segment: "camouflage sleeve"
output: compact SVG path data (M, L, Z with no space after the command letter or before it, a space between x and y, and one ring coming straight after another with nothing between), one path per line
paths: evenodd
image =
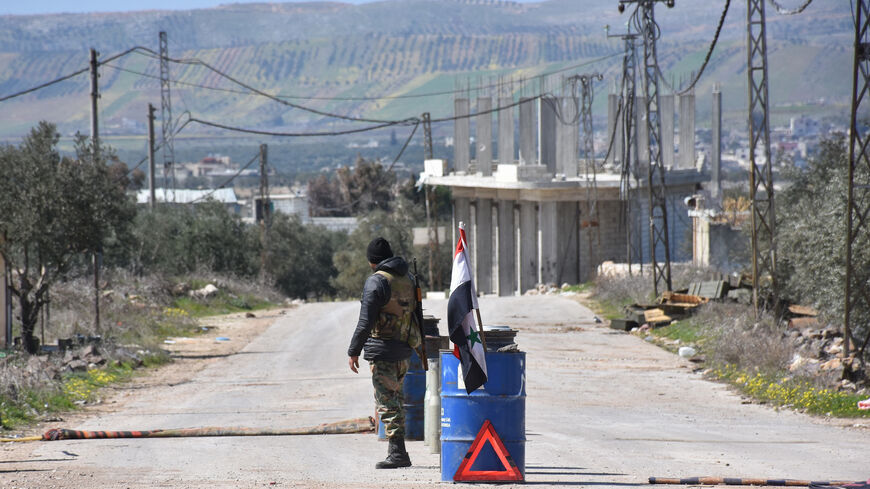
M387 279L377 274L373 274L366 279L361 301L361 305L359 317L348 351L348 356L359 356L367 339L370 335L381 308L389 301L391 291L389 283Z

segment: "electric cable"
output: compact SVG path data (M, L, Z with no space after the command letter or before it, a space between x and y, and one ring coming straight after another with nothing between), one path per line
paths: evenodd
M270 131L238 127L206 120L191 116L189 121L200 124L230 131L268 136L285 137L305 137L328 136L334 136L366 132L398 125L408 125L403 121L389 122L366 127L339 131L307 132L284 132Z
M55 84L62 82L89 71L90 67L85 68L65 75L53 80L28 89L5 96L0 97L0 102L1 102L46 88ZM101 61L98 60L98 65L101 65L127 55L142 48L141 46L136 46L118 54L112 56Z
M241 81L203 61L198 59L184 59L166 58L171 62L179 64L196 65L204 67L224 78L254 93L293 108L322 116L356 122L364 122L380 124L402 122L414 122L412 121L400 121L355 117L323 111L291 102L265 92ZM155 57L160 60L160 55L152 50L144 48L137 50L140 54L143 52L148 56Z
M221 184L220 186L216 187L209 192L193 200L188 204L193 204L206 199L212 195L219 190L224 188L236 178L241 175L242 172L250 167L260 156L258 152L248 163L242 167L232 176Z
M469 89L460 89L458 90L450 90L401 95L389 95L348 97L332 96L307 96L283 94L277 94L273 96L282 99L292 99L326 101L372 101L396 99L403 99L422 98L467 92ZM598 58L544 73L536 77L547 77L600 62L619 55L622 53L614 53ZM250 95L250 91L212 86L177 80L170 80L175 84L229 93L244 94ZM159 80L159 76L145 73L114 65L110 65L111 68L144 77ZM481 85L470 89L472 91L479 91L499 87L502 83L492 83L487 85ZM522 83L531 78L519 78L515 83Z
M779 14L784 15L794 15L802 13L812 2L814 0L806 0L805 3L798 7L790 10L785 8L776 0L769 0Z

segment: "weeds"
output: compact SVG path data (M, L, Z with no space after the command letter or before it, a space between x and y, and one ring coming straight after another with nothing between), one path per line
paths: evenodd
M855 394L840 392L832 389L816 387L811 379L782 377L771 373L751 372L731 365L711 369L710 374L717 379L728 381L753 398L779 406L786 406L812 414L840 417L870 417L870 411L859 411L856 404L864 398Z

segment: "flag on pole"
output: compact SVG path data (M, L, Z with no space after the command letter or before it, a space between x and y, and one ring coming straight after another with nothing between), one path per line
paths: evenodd
M448 327L450 339L454 344L454 353L461 362L462 375L467 393L471 393L487 381L487 372L484 348L475 325L475 311L478 307L467 251L467 244L464 223L460 222L459 227L459 239L457 243L453 261L451 283L448 304Z

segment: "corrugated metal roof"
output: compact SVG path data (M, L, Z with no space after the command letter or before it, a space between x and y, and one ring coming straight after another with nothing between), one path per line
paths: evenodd
M198 203L212 200L226 204L237 204L238 200L234 191L232 188L228 188L209 190L175 189L177 190L157 188L155 191L156 202L170 202L180 204ZM145 204L149 203L149 190L146 189L137 191L137 204Z

